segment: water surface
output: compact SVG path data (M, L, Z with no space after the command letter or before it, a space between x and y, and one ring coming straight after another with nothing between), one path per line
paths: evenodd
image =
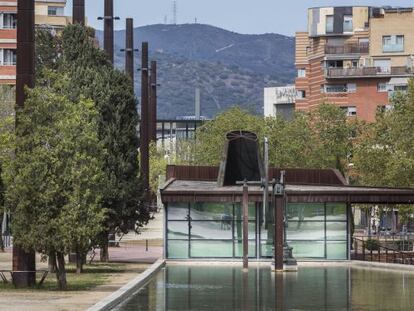
M298 273L276 274L271 272L269 267L251 267L247 273L243 273L239 266L194 265L186 266L169 265L162 270L144 287L117 309L118 311L155 310L210 310L337 310L414 310L414 273L393 272L387 271L340 266L320 267L300 267Z

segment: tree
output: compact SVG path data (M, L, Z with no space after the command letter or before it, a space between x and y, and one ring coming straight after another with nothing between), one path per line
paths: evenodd
M92 101L81 99L77 102L71 102L65 96L57 94L51 88L38 87L29 91L25 106L19 113L18 135L20 139L16 141L16 155L11 167L14 178L9 183L7 194L8 203L13 209L13 224L14 242L27 250L34 250L49 255L56 255L57 263L56 275L59 289L67 289L64 255L71 249L75 249L82 254L88 251L90 244L102 230L107 211L102 207L102 198L106 181L102 169L105 150L98 137L98 114Z
M409 85L407 94L397 93L392 100L392 110L378 113L376 122L367 126L360 140L360 143L356 149L354 157L355 172L358 183L375 186L408 187L414 187L414 82L412 78ZM405 221L409 220L414 212L413 206L399 206L400 217Z
M106 189L103 201L109 215L104 229L101 235L101 260L108 260L107 246L109 232L119 232L126 233L132 229L138 230L150 220L149 208L142 204L143 192L139 175L138 150L139 142L137 132L137 128L139 117L137 111L137 103L131 81L125 74L113 68L103 51L96 47L94 39L90 29L77 25L70 25L63 30L61 37L56 38L58 53L47 53L50 57L43 62L47 65L41 69L44 73L52 68L57 74L58 78L54 84L55 91L66 95L72 101L76 102L82 97L92 99L99 113L98 127L99 139L103 142L105 150L103 170L107 179ZM48 44L50 37L44 42L39 42L38 45ZM60 83L62 75L68 81ZM45 86L50 81L43 81ZM53 64L58 64L55 70Z

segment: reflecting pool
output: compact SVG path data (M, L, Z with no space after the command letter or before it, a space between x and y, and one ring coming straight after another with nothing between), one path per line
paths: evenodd
M179 265L169 265L158 273L150 282L116 310L120 311L139 310L240 310L389 310L414 310L414 273L394 272L343 266L314 266L300 267L298 273L276 274L271 272L269 267L263 266L251 267L247 273L243 273L240 266L196 265L183 266Z

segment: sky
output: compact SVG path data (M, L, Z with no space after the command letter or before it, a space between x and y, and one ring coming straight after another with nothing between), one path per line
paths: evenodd
M177 0L177 23L194 23L196 19L198 23L208 24L236 32L248 34L277 33L293 36L296 31L306 30L307 8L318 6L368 5L375 6L414 6L414 0L309 0ZM125 29L124 19L128 17L134 18L134 27L167 22L171 23L173 19L173 0L114 0L115 15L122 19L115 22L115 29ZM102 29L102 21L97 21L97 17L103 15L104 0L86 0L86 14L90 25L97 29ZM71 15L72 5L72 0L68 0L66 15Z

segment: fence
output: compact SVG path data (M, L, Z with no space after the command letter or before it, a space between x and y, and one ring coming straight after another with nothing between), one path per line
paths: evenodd
M354 260L366 261L375 262L392 263L412 265L414 264L414 251L402 251L380 245L379 240L373 239L364 240L357 238L353 238L353 251L351 255L351 259Z

